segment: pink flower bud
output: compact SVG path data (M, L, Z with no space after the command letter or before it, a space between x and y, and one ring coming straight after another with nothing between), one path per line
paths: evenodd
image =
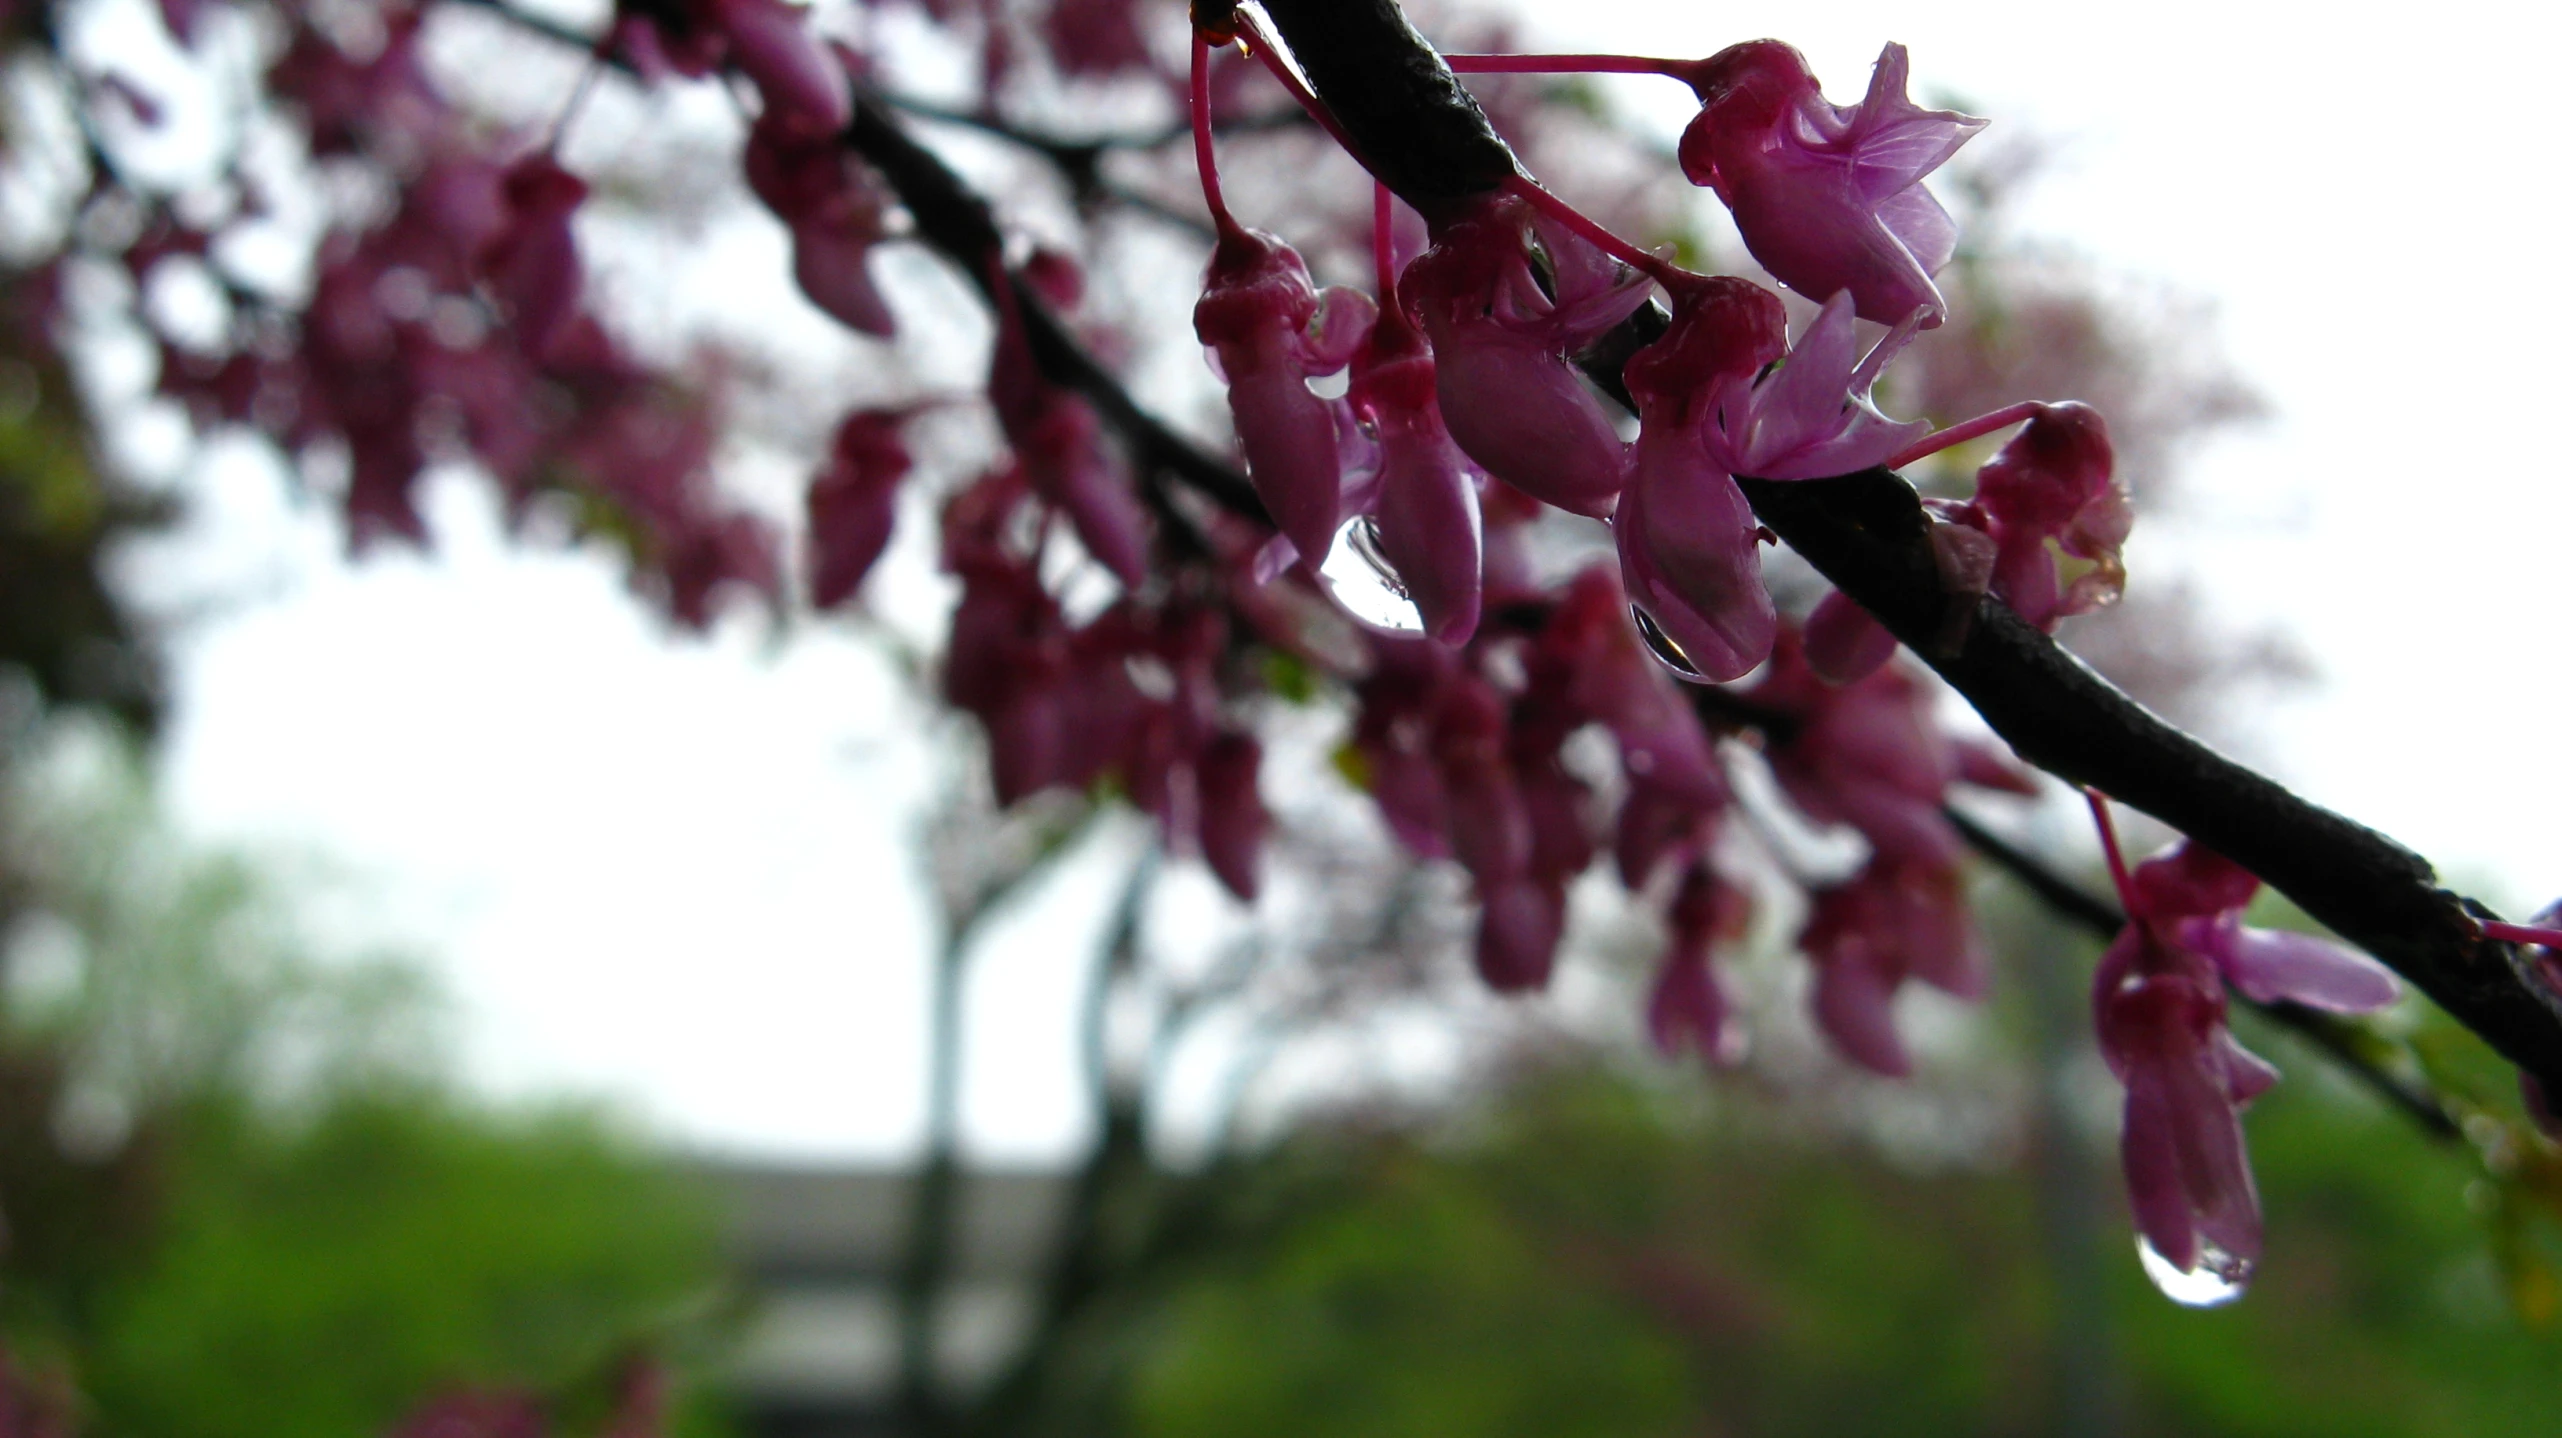
M843 130L852 119L851 89L842 65L806 28L807 11L779 0L700 0L702 16L728 39L731 61L756 84L769 112L796 116L829 133Z
M1978 514L1995 547L1990 589L2030 623L2050 632L2062 618L2100 608L2121 596L2125 575L2121 550L2133 522L2128 496L2113 478L2113 452L2102 416L2085 404L2068 402L2039 406L2036 415L1979 471L1977 493L1969 509ZM2091 565L2067 586L2060 575L2057 549L2064 555Z
M530 357L541 359L563 335L576 312L581 288L581 267L571 227L571 218L588 193L585 183L561 167L547 152L536 152L517 161L505 171L501 191L507 214L501 228L478 251L478 267L514 322L521 346Z
M1200 837L1203 857L1221 881L1239 900L1252 904L1259 890L1259 859L1269 817L1257 790L1261 746L1250 735L1224 731L1209 743L1196 763L1200 800Z
M813 481L806 497L812 604L821 609L834 608L852 598L891 538L898 487L914 461L899 432L907 415L897 411L867 410L850 414L838 430L828 467Z
M1480 885L1481 917L1475 957L1479 974L1489 987L1500 993L1526 992L1544 987L1552 973L1566 915L1563 889L1548 881L1526 878Z

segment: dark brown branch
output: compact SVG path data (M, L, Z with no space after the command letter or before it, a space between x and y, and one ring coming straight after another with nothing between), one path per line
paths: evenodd
M2376 956L2550 1089L2562 1083L2562 998L2542 992L2513 946L2483 938L2474 920L2483 907L2439 887L2428 862L2382 835L2311 803L2201 744L2135 702L1992 598L1956 607L1940 586L1917 493L1897 475L1880 470L1830 480L1788 483L1742 481L1757 515L1824 575L1872 613L1964 695L2025 760L2139 808L2250 869L2336 933ZM1456 80L1388 0L1270 0L1265 9L1375 176L1429 217L1495 187L1510 173L1511 156Z
M1168 472L1225 509L1268 526L1269 520L1246 478L1232 466L1172 430L1140 407L1118 380L1073 337L1019 277L1010 276L1014 309L1020 314L1035 362L1047 378L1086 397L1130 444L1141 467ZM989 206L934 154L909 136L885 103L858 87L847 142L897 191L915 221L918 237L955 265L994 300L990 263L1002 255L1002 237Z

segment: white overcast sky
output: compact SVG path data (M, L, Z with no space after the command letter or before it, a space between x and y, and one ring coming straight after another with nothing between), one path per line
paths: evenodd
M2310 794L2402 838L2501 901L2529 905L2562 890L2562 777L2552 767L2546 657L2562 499L2544 426L2556 237L2552 148L2540 139L2560 19L2550 7L2439 4L2424 13L2213 5L1598 3L1531 8L1535 41L1558 47L1696 54L1767 33L1804 48L1837 100L1855 99L1882 41L1910 45L1917 93L1962 94L1978 112L2058 141L2062 157L2025 210L2026 229L2131 274L2214 300L2226 350L2277 413L2200 456L2172 554L2138 544L2134 584L2150 561L2194 570L2235 628L2282 622L2321 666L2318 688L2255 719L2267 763ZM463 997L473 1069L509 1090L564 1085L617 1097L666 1131L698 1143L815 1156L891 1155L916 1133L923 956L932 924L912 885L906 830L932 777L918 717L861 642L823 631L776 642L754 623L670 641L595 556L511 549L477 490L436 490L437 552L343 563L326 524L291 507L256 465L218 462L200 473L207 552L222 554L232 598L179 630L166 779L179 813L202 832L328 855L362 876ZM1062 1013L1076 977L1053 938L1077 921L1066 904L1041 933L997 944L982 972L969 1132L980 1152L1019 1159L1053 1154L1077 1134ZM1637 81L1628 101L1678 115L1678 91Z

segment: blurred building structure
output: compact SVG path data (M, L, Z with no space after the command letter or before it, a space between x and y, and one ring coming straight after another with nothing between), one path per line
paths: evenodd
M912 1174L895 1168L706 1164L702 1174L723 1208L727 1249L749 1289L751 1310L729 1374L744 1429L758 1438L872 1438L897 1432L895 1409L901 1359L896 1288L912 1206ZM963 1392L995 1379L1022 1341L1070 1188L1066 1174L996 1170L963 1174L958 1204L955 1266L938 1326L936 1364L944 1382Z

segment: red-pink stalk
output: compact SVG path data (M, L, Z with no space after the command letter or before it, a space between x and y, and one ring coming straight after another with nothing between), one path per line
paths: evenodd
M1214 224L1222 238L1235 234L1238 228L1224 201L1218 175L1212 133L1211 101L1207 82L1210 47L1206 36L1196 28L1193 37L1189 107L1196 164L1206 203Z
M2039 402L2027 401L2013 404L1927 435L1887 459L1886 468L1899 469L1930 455L2034 417L2043 407Z
M1515 175L1503 182L1505 191L1523 199L1564 224L1608 254L1669 287L1697 278L1678 266L1634 246L1527 177Z
M1393 197L1385 184L1375 184L1373 248L1377 275L1378 303L1383 317L1396 310L1394 249L1392 229L1393 221Z
M2484 920L2478 923L2484 937L2515 943L2531 944L2562 951L2562 929L2508 923L2501 921Z
M2120 844L2106 796L2096 789L2084 785L2082 790L2092 812L2114 884L2122 904L2131 917L2136 911L2137 905L2130 874Z
M1702 61L1606 54L1445 54L1442 58L1455 73L1526 73L1531 74L1608 73L1661 75L1691 83Z

